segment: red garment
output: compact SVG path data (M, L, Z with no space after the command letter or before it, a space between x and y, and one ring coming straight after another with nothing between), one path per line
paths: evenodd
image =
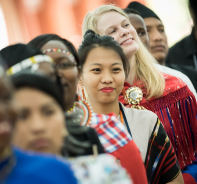
M134 184L148 184L148 182L145 167L140 154L139 150L134 142L132 138L127 132L124 127L124 126L116 117L114 113L108 114L109 115L98 114L94 113L91 121L90 126L95 129L97 133L106 152L113 155L114 156L119 160L121 165L125 168L130 175L132 180Z
M184 184L197 184L195 180L191 175L187 173L183 173L182 176L183 174Z
M119 159L122 166L127 169L127 170L131 176L132 180L134 184L148 184L147 176L146 173L143 161L142 160L139 150L133 140L132 139L129 143L115 151L111 153L114 156L118 159Z
M171 75L163 74L165 79L165 88L162 97L158 98L152 98L148 101L145 97L147 92L145 85L141 82L135 81L132 86L129 83L125 82L124 86L126 91L130 87L134 86L138 87L142 90L143 94L143 98L140 105L153 112L158 116L164 127L172 143L176 153L181 169L183 169L188 165L192 164L196 160L195 155L196 157L197 145L197 106L195 98L193 94L182 80ZM125 105L125 106L129 107L132 105L125 104L122 92L119 97L119 101Z

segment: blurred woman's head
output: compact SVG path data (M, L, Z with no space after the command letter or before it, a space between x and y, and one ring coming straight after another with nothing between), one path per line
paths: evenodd
M3 157L10 145L10 143L16 119L16 113L12 98L12 87L10 82L3 72L3 69L0 65L0 160L2 155L2 157Z
M164 78L160 75L159 71L155 68L154 64L156 61L144 46L140 40L135 30L131 24L128 17L124 12L124 11L117 7L112 5L104 5L97 8L92 12L89 12L84 19L83 23L82 32L83 36L88 29L89 29L100 35L110 35L119 43L128 59L130 63L132 73L136 73L135 80L144 82L146 86L147 94L147 98L149 99L154 96L159 98L163 94L164 86Z
M16 122L16 125L13 137L13 144L23 149L56 154L60 154L61 149L63 145L63 138L67 135L67 131L65 127L65 121L64 110L65 106L63 102L63 98L55 83L51 79L39 74L22 73L12 76L12 80L15 87L14 99L17 107L18 118Z
M124 83L126 77L127 77L129 70L129 64L125 55L122 49L116 41L110 36L103 36L101 37L93 32L94 31L89 30L85 34L83 42L78 51L82 67L81 84L85 89L88 95L89 101L90 99L91 104L95 102L100 103L107 103L118 102L118 97L122 90Z
M35 72L39 72L49 76L50 77L54 80L56 80L55 71L53 64L53 60L48 56L45 55L41 53L41 51L30 45L20 44L14 44L16 45L11 45L2 49L0 53L4 61L5 66L7 69L7 75L13 75L20 72L27 71L34 73Z
M28 45L32 45L36 47L41 50L41 51L47 55L48 55L54 60L58 74L61 78L61 81L64 88L65 93L65 97L64 98L68 108L65 110L69 110L73 105L75 100L77 88L77 85L80 73L80 64L77 52L75 48L72 43L54 34L45 34L37 37L32 40L28 43Z

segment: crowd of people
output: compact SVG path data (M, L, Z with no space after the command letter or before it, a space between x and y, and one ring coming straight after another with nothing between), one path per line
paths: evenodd
M82 28L83 41L77 50L70 41L55 34L47 34L39 35L26 44L17 44L8 46L0 50L0 184L53 184L57 183L78 184L191 184L197 184L197 96L196 92L197 46L197 1L189 0L189 8L194 22L194 26L191 34L169 49L163 21L151 9L137 2L131 2L124 10L114 5L103 5L88 13L84 18Z

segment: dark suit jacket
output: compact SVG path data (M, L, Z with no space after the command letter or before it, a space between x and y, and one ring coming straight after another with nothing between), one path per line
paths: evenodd
M166 60L166 66L167 66L180 71L189 77L195 88L197 91L197 73L194 62L194 55L197 55L197 41L194 34L194 31L192 31L192 33L188 36L183 39L170 48L169 53Z

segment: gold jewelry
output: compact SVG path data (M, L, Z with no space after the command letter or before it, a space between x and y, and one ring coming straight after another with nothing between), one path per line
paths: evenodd
M141 109L145 109L144 107L139 105L143 97L143 94L140 88L136 87L129 87L131 88L127 89L126 94L126 98L127 96L128 103L132 105L131 108Z
M75 102L73 106L73 107L68 110L67 113L71 113L74 109L76 107Z

